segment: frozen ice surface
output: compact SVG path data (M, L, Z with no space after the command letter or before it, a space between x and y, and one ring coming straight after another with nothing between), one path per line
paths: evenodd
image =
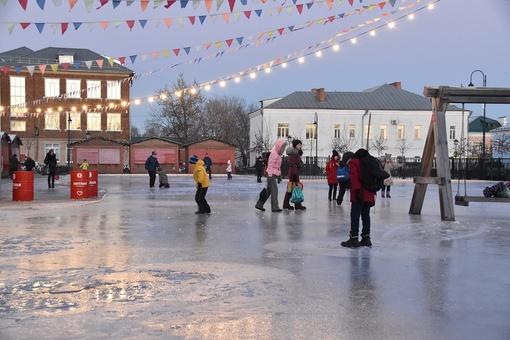
M214 339L510 339L510 244L509 205L502 203L471 203L469 207L455 206L456 221L441 221L437 186L429 184L421 215L408 215L413 188L412 180L396 180L391 192L392 198L378 198L371 212L373 248L346 249L339 246L349 233L349 204L347 194L342 206L328 201L326 180L303 180L306 211L271 212L268 200L265 213L253 208L262 187L253 176L236 176L230 181L222 174L213 176L207 198L212 210L211 215L195 215L194 182L190 175L169 175L170 189L149 189L147 175L99 175L99 198L71 201L68 176L62 176L54 189L48 189L44 177L36 176L34 202L12 202L11 180L2 178L0 191L0 339L53 338L124 339L165 338ZM483 188L494 182L469 181L467 195L481 195ZM279 187L279 201L281 207L285 186L283 182ZM458 183L452 182L455 195Z

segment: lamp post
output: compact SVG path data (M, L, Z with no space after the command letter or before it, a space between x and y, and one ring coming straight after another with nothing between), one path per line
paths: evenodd
M68 138L67 151L67 155L68 169L70 172L71 168L71 128L70 130L72 120L71 118L71 114L72 113L68 112L68 128L67 126L68 132Z
M314 117L314 121L315 129L316 149L315 162L316 168L317 170L318 164L318 116L317 112L315 112Z
M480 163L480 164L481 175L483 179L484 170L485 153L486 145L485 147L486 119L486 103L483 103L483 111L482 132L482 159ZM472 72L470 76L470 82L467 87L473 87L474 85L472 81L473 74L477 72L481 73L482 77L482 83L483 87L486 87L486 76L483 71L477 69Z
M458 172L458 162L456 159L458 158L459 152L458 145L459 147L459 140L455 139L454 141L454 145L453 162L452 166L453 164L454 175L453 177L457 176Z

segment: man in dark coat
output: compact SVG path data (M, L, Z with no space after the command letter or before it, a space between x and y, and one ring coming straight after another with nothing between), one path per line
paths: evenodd
M262 183L261 176L262 178L264 168L264 164L263 161L262 156L260 156L256 159L255 166L256 173L257 179L257 183Z
M212 177L212 161L208 154L206 153L204 158L203 160L205 164L205 168L209 176L209 179L213 178Z
M54 188L55 175L57 171L57 160L55 152L54 154L54 149L50 149L46 156L44 160L44 162L48 167L49 172L48 175L48 187L50 188Z
M10 172L11 180L13 177L13 171L18 171L19 165L20 163L17 157L17 154L13 154L11 158L10 159Z
M31 157L31 156L27 154L25 159L24 164L26 171L31 171L33 170L35 166L35 162Z
M145 163L145 169L148 171L150 180L150 188L154 188L156 177L156 172L160 165L156 157L156 152L152 151L151 155L148 157Z

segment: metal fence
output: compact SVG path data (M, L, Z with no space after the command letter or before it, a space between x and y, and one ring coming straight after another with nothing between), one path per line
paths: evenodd
M476 179L506 181L510 176L510 158L487 158L483 160L480 158L470 158L466 159L456 158L449 158L449 165L450 173L452 179ZM302 157L303 164L300 169L300 178L305 179L326 179L325 167L330 157ZM395 178L399 178L406 179L420 176L421 162L421 158L417 157L393 157L391 161L395 164L400 164L405 163L405 166L391 170L391 175ZM289 165L287 157L283 157L282 166L282 174L285 179L288 173ZM254 167L238 169L235 170L239 174L255 174ZM431 177L437 177L436 162L434 158L431 173Z

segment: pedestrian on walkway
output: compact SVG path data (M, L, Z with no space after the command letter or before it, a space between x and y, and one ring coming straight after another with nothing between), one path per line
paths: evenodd
M81 169L84 170L88 170L89 164L85 158L80 166Z
M231 162L229 159L227 162L227 169L226 167L227 175L227 179L230 180L232 179L232 167Z
M145 163L145 168L148 172L149 176L149 180L150 188L154 188L156 178L156 174L157 168L161 166L160 165L156 157L156 151L152 151L151 155L148 157Z
M278 207L278 189L277 184L281 183L281 170L282 156L284 152L287 145L286 141L282 139L278 139L275 144L268 158L266 187L263 189L255 206L256 209L263 211L265 211L264 204L269 197L271 197L271 206L272 212L280 212L283 210Z
M54 153L54 149L50 149L46 156L44 160L44 162L48 167L48 187L50 188L54 188L55 174L56 176L57 167L57 163L56 154Z
M363 246L372 246L370 235L371 222L370 219L370 208L375 205L375 197L376 193L364 189L361 183L361 170L360 159L368 156L368 151L361 148L353 155L349 162L349 176L351 181L350 198L351 203L350 220L350 227L349 240L340 243L344 247L353 248ZM362 224L361 241L359 241L359 234L360 218L361 216Z
M289 202L292 195L292 192L295 186L299 186L300 189L303 190L303 186L299 179L299 172L302 164L301 157L303 153L302 148L302 142L296 139L292 141L292 146L287 149L286 152L289 158L289 168L288 173L289 181L284 199L283 209L294 210L304 210L307 208L301 204L303 203L295 203L295 207L291 206Z
M343 201L343 200L346 190L351 188L351 181L352 180L348 179L344 181L339 181L339 193L337 197L337 205L341 205ZM342 159L339 164L339 167L347 166L348 168L348 163L354 154L353 152L348 151L343 154Z
M208 154L207 152L203 160L205 165L205 168L209 176L209 179L212 179L212 161Z
M336 200L337 187L339 183L337 177L337 170L339 166L339 155L337 150L333 150L332 155L330 159L326 164L326 169L325 169L327 176L327 181L329 189L328 194L328 201Z
M25 170L28 171L33 171L33 170L35 167L35 162L28 153L24 162Z
M194 165L193 172L193 177L196 183L196 189L195 200L198 206L198 211L195 212L195 214L210 214L211 210L206 198L205 199L210 183L209 178L204 166L204 161L199 159L197 155L192 155L189 161L189 163Z

